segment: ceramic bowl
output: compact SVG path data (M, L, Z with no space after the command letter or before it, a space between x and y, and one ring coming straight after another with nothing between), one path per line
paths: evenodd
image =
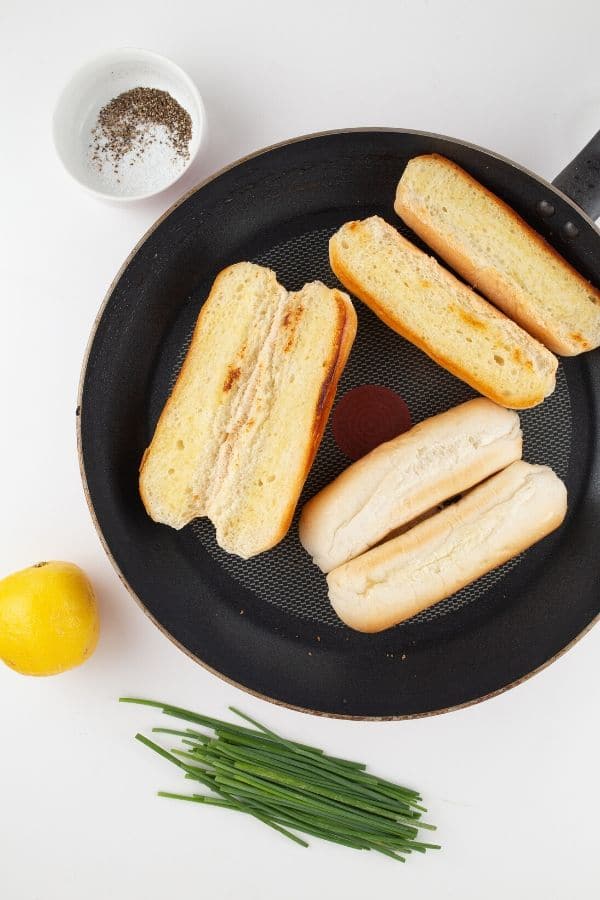
M59 158L70 175L83 187L102 198L127 201L145 199L166 189L181 177L197 157L206 135L206 117L201 95L188 75L172 61L156 53L142 49L124 48L107 53L89 62L76 72L64 89L58 101L53 118L53 138ZM139 157L131 152L115 163L102 152L93 157L98 140L93 131L101 108L114 98L135 87L147 87L167 91L190 115L192 122L192 137L189 143L189 156L178 155L166 139L162 144L164 128L156 128L157 138Z

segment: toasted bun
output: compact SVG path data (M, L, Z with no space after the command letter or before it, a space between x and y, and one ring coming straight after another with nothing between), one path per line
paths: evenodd
M380 446L352 465L306 504L300 517L299 534L302 544L322 571L327 572L355 557L381 541L392 532L520 458L522 449L522 435L517 413L505 409L484 398L477 398L422 422L404 434Z
M330 259L333 270L344 286L368 305L386 324L426 352L432 359L496 403L509 408L524 408L537 405L554 390L557 360L547 349L436 262L404 238L381 218L375 217L345 224L330 239Z
M239 263L219 274L200 314L191 344L175 387L162 413L140 469L140 495L151 518L179 529L196 517L206 515L215 523L219 545L245 559L273 546L285 536L305 480L317 450L356 331L356 315L348 296L314 281L295 293L287 293L270 270L248 263Z
M327 578L331 603L339 617L349 626L362 632L378 632L399 623L442 600L523 551L558 527L565 517L567 500L565 486L550 468L517 461L468 493L464 497L393 540L388 541L329 573Z
M410 159L397 187L395 210L415 232L460 274L526 330L553 351L565 355L574 355L600 346L600 292L587 281L508 206L457 165L444 157L434 154Z

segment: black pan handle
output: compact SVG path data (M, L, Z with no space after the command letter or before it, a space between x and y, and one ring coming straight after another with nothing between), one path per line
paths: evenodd
M568 196L594 220L600 217L600 132L599 130L579 153L559 174L553 181L553 185Z

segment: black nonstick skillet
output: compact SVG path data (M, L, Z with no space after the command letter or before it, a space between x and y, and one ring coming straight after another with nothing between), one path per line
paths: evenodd
M324 579L298 544L296 522L280 546L246 563L218 549L210 523L200 519L178 532L150 521L136 492L139 461L180 365L199 309L217 272L232 262L249 259L272 267L286 288L295 289L315 277L335 285L327 260L328 237L345 221L378 213L420 244L393 212L394 189L406 163L414 155L435 152L450 157L508 203L594 284L600 285L600 235L591 218L600 216L600 132L552 185L503 157L457 140L421 132L386 129L360 129L311 135L261 151L220 172L184 197L152 227L127 260L110 288L96 323L82 374L78 423L81 468L88 501L104 546L126 586L161 630L197 661L230 682L274 702L316 713L357 718L399 718L440 712L485 698L516 684L556 658L590 627L600 612L600 452L600 351L561 361L555 393L539 407L522 413L526 460L551 465L567 484L570 508L563 527L519 558L416 618L380 635L358 635L340 624L328 604ZM404 396L415 422L469 398L474 392L394 333L357 300L358 336L337 397L361 384L382 384ZM329 425L299 506L349 464L335 445Z

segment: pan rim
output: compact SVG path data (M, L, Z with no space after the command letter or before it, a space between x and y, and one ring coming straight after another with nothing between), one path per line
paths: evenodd
M82 361L77 394L76 421L77 450L80 474L85 498L96 533L113 568L126 590L156 627L176 646L203 668L223 681L251 695L280 707L320 717L356 721L397 721L430 717L474 706L514 688L536 675L557 660L582 639L600 619L600 612L570 641L555 654L539 666L517 679L493 691L462 703L423 712L398 715L356 715L317 710L279 700L240 683L211 666L190 651L155 618L131 586L118 565L107 543L95 512L88 483L83 454L81 415L84 388L90 356L104 313L123 274L140 249L157 229L174 211L194 194L226 173L251 160L290 145L334 135L358 133L391 133L412 135L441 140L477 151L492 159L500 161L522 172L568 204L577 216L584 221L600 236L600 230L592 219L569 197L545 179L509 158L473 143L427 131L383 126L364 126L320 131L286 139L245 155L226 165L191 188L165 210L145 232L130 251L112 280L94 319Z

